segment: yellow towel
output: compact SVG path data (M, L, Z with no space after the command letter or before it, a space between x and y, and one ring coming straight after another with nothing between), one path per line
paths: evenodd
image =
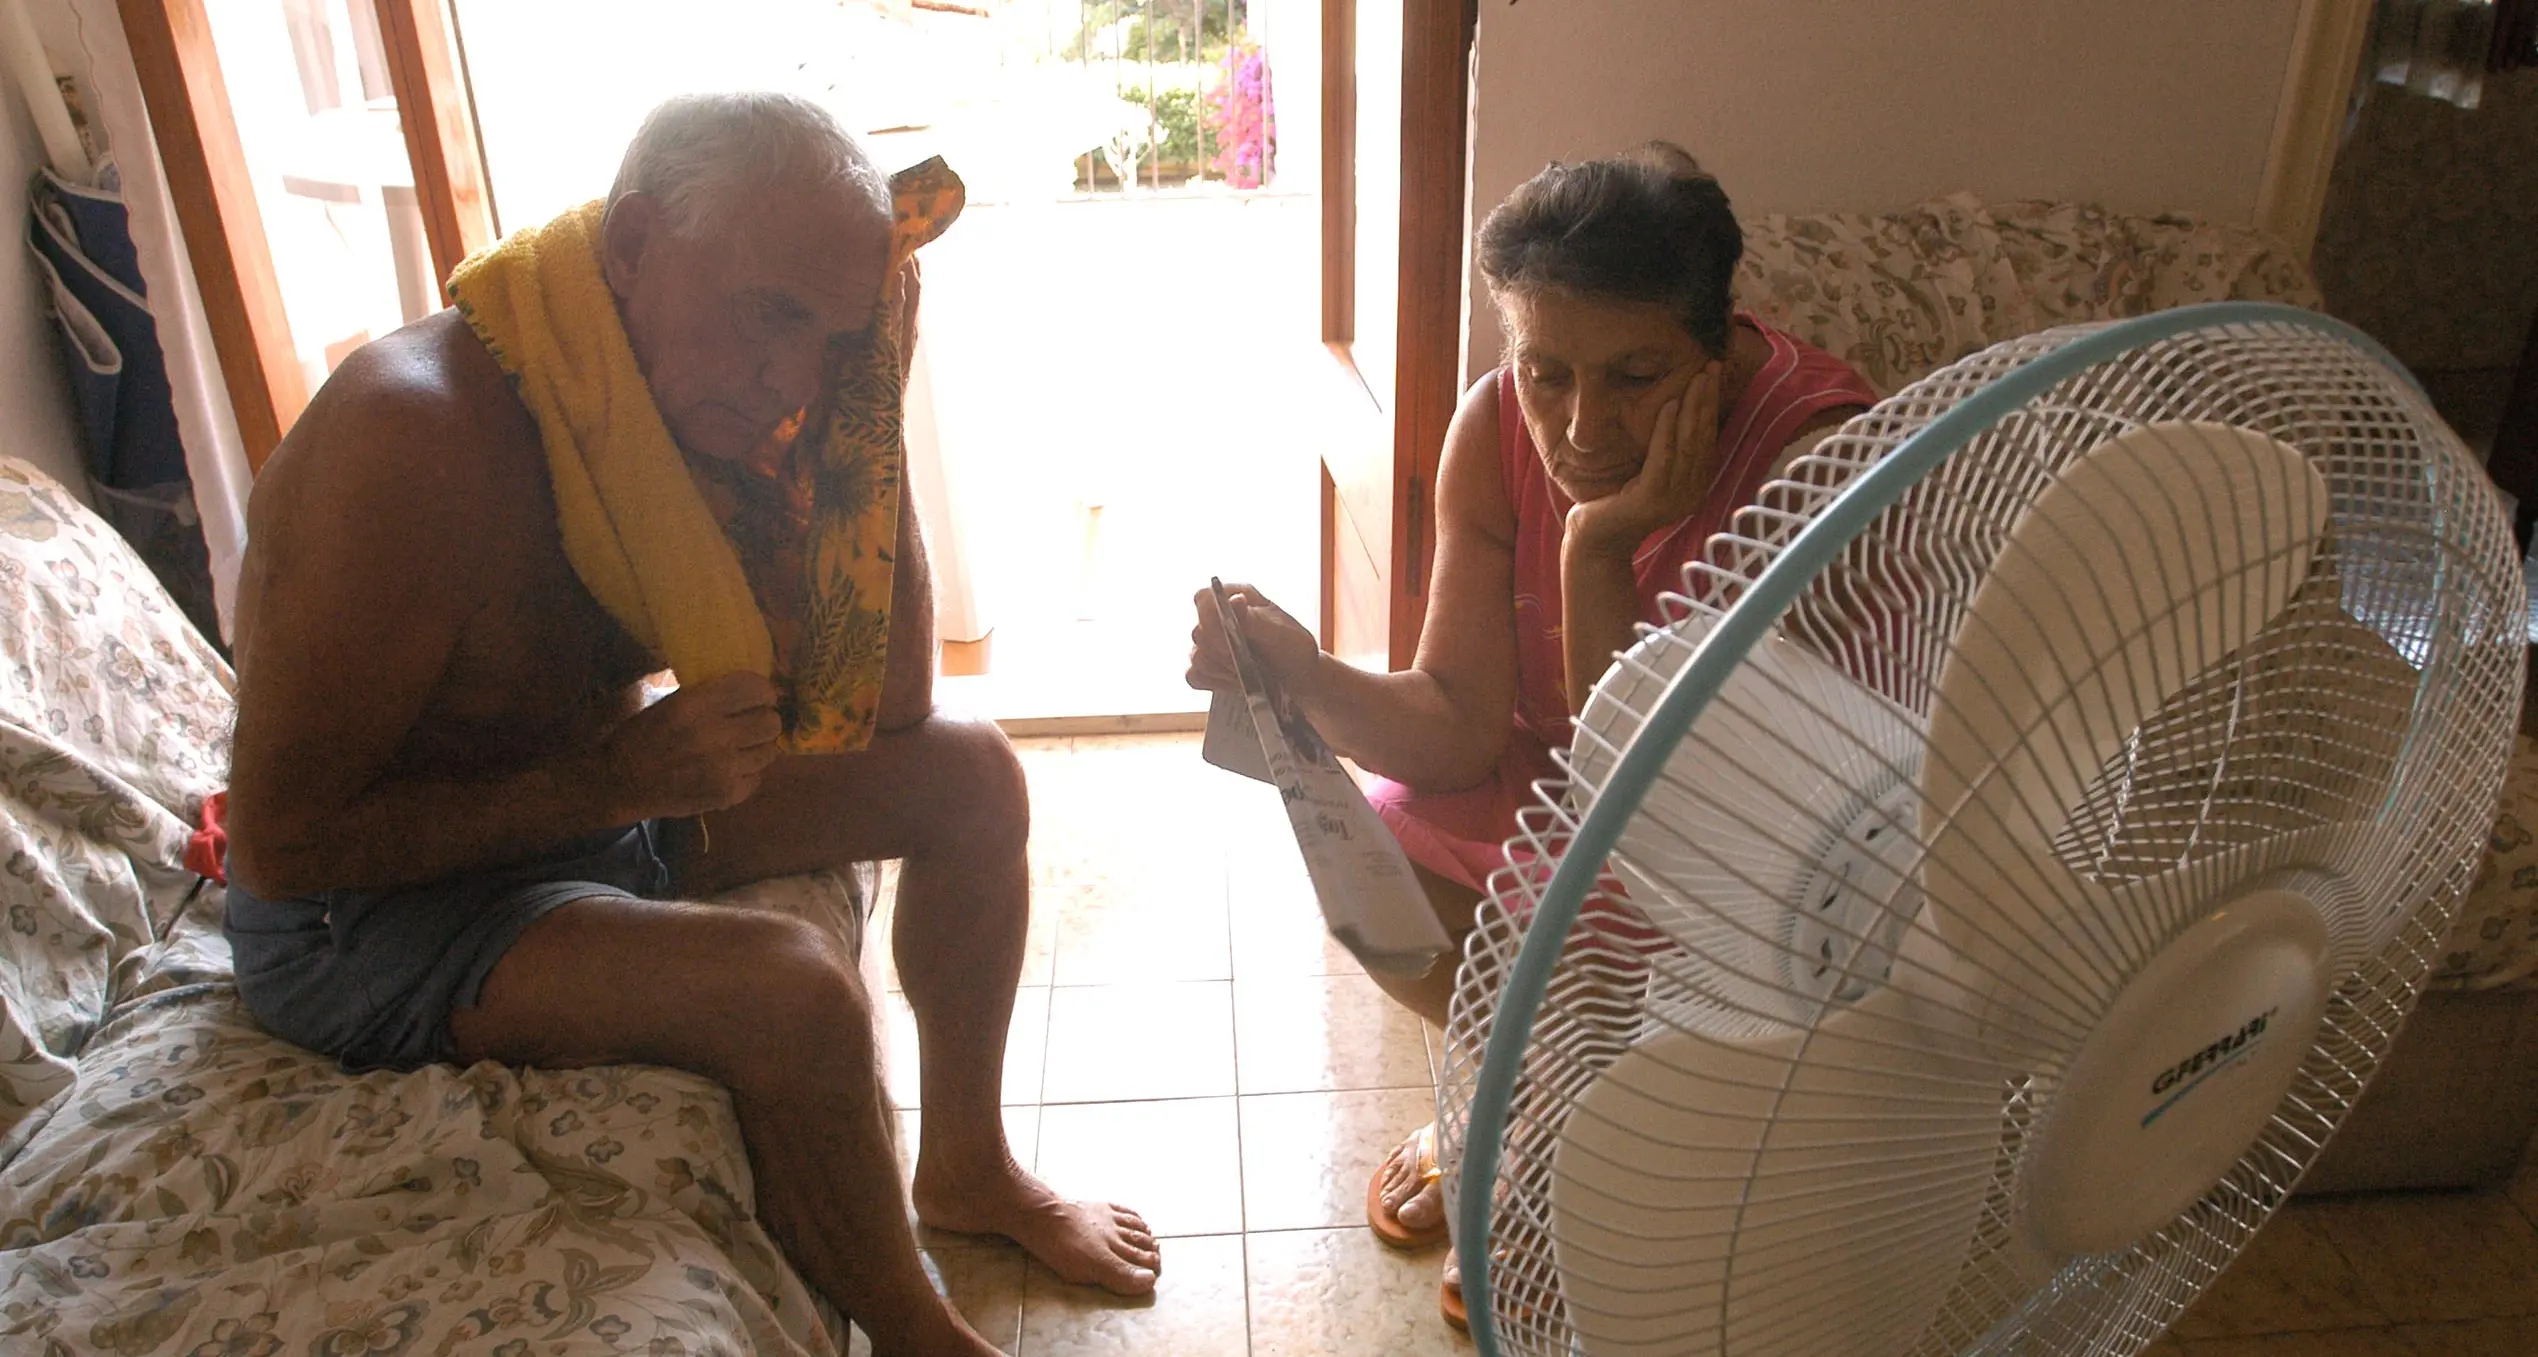
M893 266L869 341L835 346L819 403L786 426L753 473L772 489L707 499L698 485L729 481L733 470L700 458L693 476L645 387L602 270L598 244L603 206L595 201L511 236L461 263L448 281L452 301L507 374L540 426L568 559L604 609L689 684L744 670L773 677L783 695L788 752L844 752L869 743L886 665L900 483L906 356L900 349L913 253L956 219L964 199L959 179L937 158L894 176Z

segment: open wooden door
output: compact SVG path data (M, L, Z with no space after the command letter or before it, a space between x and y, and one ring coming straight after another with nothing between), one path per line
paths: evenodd
M120 12L171 193L250 470L258 469L306 405L309 393L296 357L272 260L202 0L121 0Z
M309 383L296 351L273 256L204 0L121 0L120 11L251 472L259 469L308 401ZM489 195L441 0L346 0L375 14L428 248L432 292L463 255L492 238Z
M1466 128L1469 60L1477 8L1466 0L1324 0L1323 338L1355 380L1323 451L1323 643L1342 659L1375 670L1406 667L1413 657L1424 613L1427 573L1433 550L1433 485L1444 433L1457 403L1464 261Z

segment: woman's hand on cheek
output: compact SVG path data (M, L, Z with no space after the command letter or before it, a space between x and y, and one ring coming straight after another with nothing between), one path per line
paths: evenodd
M1645 462L1635 477L1612 495L1574 505L1566 517L1566 533L1574 549L1627 556L1651 533L1698 512L1715 479L1722 365L1713 360L1703 366L1678 397L1668 400L1659 410Z

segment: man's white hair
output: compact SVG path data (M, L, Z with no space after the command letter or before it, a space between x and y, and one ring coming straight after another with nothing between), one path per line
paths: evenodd
M763 200L769 194L841 190L851 198L870 202L887 221L892 207L888 184L861 146L818 104L797 96L770 91L681 95L664 102L648 114L626 151L607 201L611 210L626 194L643 192L660 200L665 226L680 237L695 238L722 220L722 213Z

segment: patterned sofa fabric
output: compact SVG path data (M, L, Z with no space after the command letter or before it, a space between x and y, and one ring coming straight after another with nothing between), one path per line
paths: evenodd
M2486 855L2462 901L2459 914L2434 972L2434 984L2445 988L2479 990L2538 984L2538 745L2525 735L2518 736Z
M1762 216L1745 223L1746 249L1734 282L1739 304L1798 336L1846 359L1883 394L2001 340L2063 324L2128 317L2179 305L2219 300L2268 300L2313 307L2321 303L2315 283L2288 250L2260 232L2178 216L2137 217L2079 205L2033 202L1988 205L1962 192L1892 213Z
M2267 301L2318 309L2324 301L2307 267L2282 243L2254 228L2218 224L2179 214L2133 217L2090 205L2021 200L1993 207L1992 217L2001 245L2041 327L2097 320L2127 318L2184 305L2228 300Z
M1880 214L1769 215L1744 223L1746 248L1734 281L1738 303L1764 319L1846 360L1884 396L1910 381L1997 341L2038 329L1984 206L1970 194L1957 194L1905 210Z

